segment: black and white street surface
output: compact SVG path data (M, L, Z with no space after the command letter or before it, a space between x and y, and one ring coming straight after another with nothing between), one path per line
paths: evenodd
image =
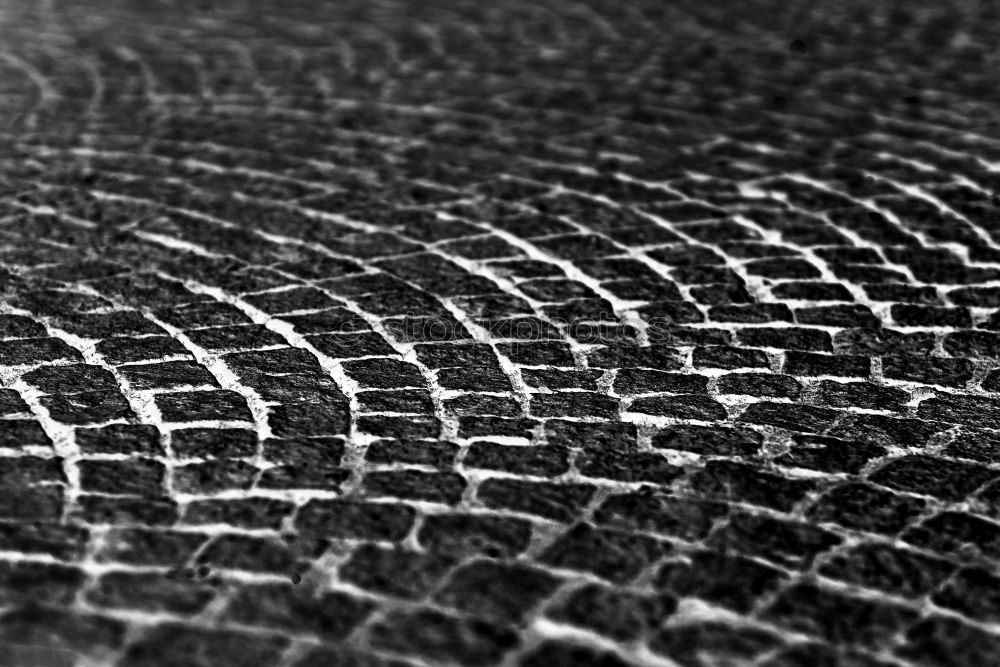
M201 0L0 0L0 665L159 667L626 667L974 667L1000 665L1000 3L990 1L566 0Z

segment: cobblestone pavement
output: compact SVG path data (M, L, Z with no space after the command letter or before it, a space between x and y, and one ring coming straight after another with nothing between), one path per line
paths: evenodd
M0 664L214 667L429 666L976 666L1000 664L1000 58L998 2L433 0L185 2L0 0Z

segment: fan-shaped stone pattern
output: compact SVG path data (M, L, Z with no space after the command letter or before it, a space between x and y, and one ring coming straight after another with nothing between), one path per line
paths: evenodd
M1000 11L994 3L827 3L790 11L786 4L758 0L739 10L709 2L383 2L39 3L15 0L0 7L2 150L0 176L0 662L18 664L80 655L89 665L282 665L968 665L1000 663L1000 214L994 54Z

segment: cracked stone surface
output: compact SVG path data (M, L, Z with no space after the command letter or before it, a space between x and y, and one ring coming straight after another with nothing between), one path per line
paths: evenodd
M1000 5L990 2L666 2L400 0L133 2L4 0L0 14L0 663L132 667L740 666L963 667L1000 664L1000 99L995 85Z

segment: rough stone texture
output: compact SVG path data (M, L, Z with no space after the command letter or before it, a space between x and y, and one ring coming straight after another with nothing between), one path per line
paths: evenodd
M168 2L6 0L0 12L0 663L183 667L709 665L899 667L1000 664L1000 195L995 1L826 3L551 0L537 2L236 0Z

